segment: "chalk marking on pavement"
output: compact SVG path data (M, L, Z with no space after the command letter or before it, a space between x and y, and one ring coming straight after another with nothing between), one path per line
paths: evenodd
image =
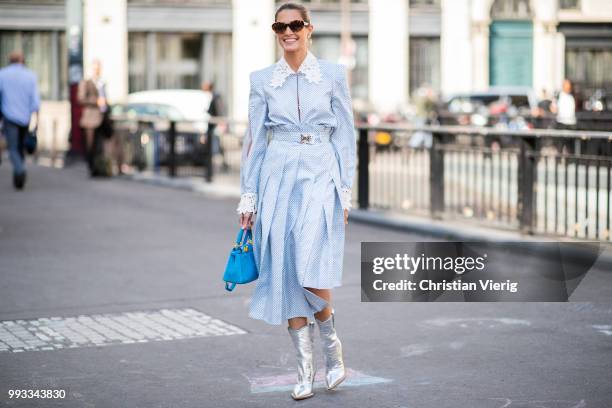
M119 344L137 344L157 341L241 334L247 334L245 330L191 308L167 309L105 314L81 315L70 317L56 317L28 320L0 321L0 352L7 351L15 352L32 351L42 351Z
M251 394L275 392L291 391L295 385L296 379L296 375L293 371L292 373L268 376L254 377L245 376L248 380L250 384ZM347 378L338 388L351 387L392 382L394 380L380 377L371 376L359 371L347 368ZM325 369L318 368L315 377L314 388L325 389Z
M431 346L424 344L413 344L409 345L400 347L400 353L402 357L410 357L425 354L431 350Z
M455 342L451 342L448 344L449 348L453 349L454 350L458 350L464 347L466 343L458 341L453 341Z
M401 346L400 349L400 355L405 358L417 356L425 354L433 350L437 346L433 346L426 344L409 344L411 345ZM451 342L446 345L449 348L453 350L460 350L465 346L465 342L454 341L456 342ZM444 347L441 344L440 347Z
M587 407L586 402L584 399L578 401L560 400L541 400L515 399L515 400L508 398L488 398L492 400L500 401L503 405L494 407L497 408L509 408L513 407L522 408L583 408Z
M530 326L531 322L527 320L510 318L438 318L427 320L424 323L428 325L440 327L454 326L458 326L462 328L467 328L471 326L487 326L490 328L494 328L500 325L509 326L509 325Z
M611 336L612 336L612 325L593 325L592 327L599 332L606 335Z

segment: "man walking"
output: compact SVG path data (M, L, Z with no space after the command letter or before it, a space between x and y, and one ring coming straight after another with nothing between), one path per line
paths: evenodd
M24 57L22 53L16 51L9 54L9 66L0 70L0 111L4 124L3 128L7 141L9 155L13 168L13 184L18 191L24 188L26 178L24 143L28 130L32 113L37 112L37 122L40 103L40 97L38 91L36 74L24 66Z

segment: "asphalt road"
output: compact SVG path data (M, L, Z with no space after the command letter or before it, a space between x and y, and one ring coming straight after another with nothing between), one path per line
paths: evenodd
M216 198L124 180L89 180L82 165L62 170L31 166L25 192L12 191L8 162L0 165L0 322L16 322L45 318L167 310L195 310L243 330L243 334L205 336L168 340L17 352L0 351L0 403L6 406L111 407L338 407L527 408L612 407L612 313L610 272L591 273L575 294L574 298L598 302L553 303L361 303L359 263L361 241L425 241L425 237L350 222L347 228L344 285L334 292L337 330L343 341L349 379L336 391L328 392L318 383L315 397L295 403L285 388L295 375L294 354L286 328L250 319L247 314L251 285L240 287L232 294L224 291L221 276L237 226L235 200ZM9 399L9 389L67 389L66 400ZM323 365L318 340L315 349L321 374Z

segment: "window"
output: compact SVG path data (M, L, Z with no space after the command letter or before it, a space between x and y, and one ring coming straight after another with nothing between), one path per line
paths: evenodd
M608 88L612 89L612 70L608 67L612 66L612 49L567 48L565 56L565 62L566 76L575 83L580 85L584 90L588 90L598 88Z
M198 89L200 85L199 82L199 58L201 43L201 34L197 33L185 33L181 34L169 33L158 33L156 37L156 43L157 51L156 56L157 84L157 88L162 89Z
M128 33L128 55L129 91L133 92L148 89L200 89L200 56L203 36L199 33ZM153 68L148 61L153 60Z
M493 19L509 19L530 20L532 15L529 0L495 0L495 1L491 9L491 15Z
M231 106L231 71L232 38L231 34L221 33L151 33L132 32L128 33L128 53L129 93L152 89L199 89L202 81L205 79L214 81L216 91L221 94L225 101L227 106Z
M341 0L303 0L302 3L307 3L315 5L320 4L338 4L338 6L341 2ZM362 3L366 3L367 5L368 0L350 0L350 3L355 3L359 4ZM279 2L279 5L283 3Z
M559 0L559 5L560 9L579 9L580 7L580 1L578 0Z
M435 37L410 37L410 49L409 62L410 66L409 77L409 84L411 93L423 86L430 87L438 91L440 87L440 39Z
M128 88L130 93L147 89L146 78L147 73L146 66L147 53L146 42L146 33L129 33L128 38Z
M333 11L337 11L341 9L342 5L342 0L304 0L300 2L312 11L322 10ZM348 5L348 9L354 11L358 10L363 11L368 9L369 0L349 0ZM276 0L276 8L280 7L283 4L287 2L284 0L280 1Z
M231 6L232 2L231 0L126 0L129 6L135 5L140 6L197 6L195 7L204 6L216 5L225 6Z
M356 36L352 38L355 42L355 66L351 73L351 95L353 100L358 99L368 99L368 42L367 37L361 36ZM340 37L331 35L313 35L313 42L311 50L316 57L334 62L337 62L340 55ZM278 59L283 54L278 54Z
M440 7L440 0L410 0L409 5L411 7Z
M8 65L8 55L13 51L17 50L23 52L26 65L36 73L41 99L51 100L68 99L67 70L67 56L65 34L61 32L41 31L0 31L0 67Z

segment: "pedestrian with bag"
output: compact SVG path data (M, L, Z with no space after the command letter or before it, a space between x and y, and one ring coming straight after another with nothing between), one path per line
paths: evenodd
M80 82L78 86L78 102L82 107L82 111L80 121L80 125L85 134L85 150L86 158L91 177L103 175L108 171L104 168L104 136L100 130L108 110L106 95L106 85L101 76L101 64L99 60L94 60L92 63L92 75L89 79L85 79Z
M36 113L36 123L38 123L38 114L40 106L40 97L37 84L36 74L25 66L25 59L21 52L15 51L10 53L8 66L0 70L0 115L3 119L3 132L7 140L9 155L13 168L13 184L16 190L21 190L25 187L26 177L25 156L26 142L29 136L29 130L32 114Z
M311 397L316 369L313 356L315 320L319 329L326 365L326 385L329 390L336 388L346 377L341 343L335 329L335 314L331 302L331 289L341 286L346 225L351 204L351 190L355 168L356 141L350 95L344 66L315 57L308 48L313 30L308 10L300 4L286 3L278 8L272 28L284 54L275 64L250 73L249 121L242 152L241 183L241 198L237 209L242 229L252 229L254 258L259 274L250 305L249 316L276 325L287 322L287 329L297 354L297 382L290 396L296 400Z

